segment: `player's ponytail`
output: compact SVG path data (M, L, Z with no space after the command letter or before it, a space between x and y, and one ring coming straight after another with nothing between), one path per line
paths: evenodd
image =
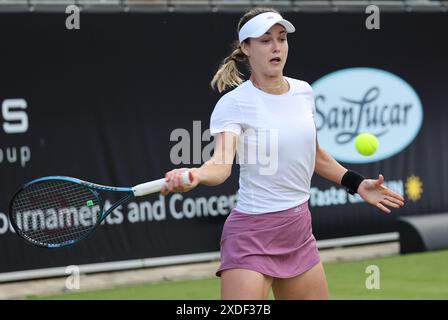
M232 52L229 56L224 59L221 65L211 81L211 88L217 88L220 93L224 91L228 88L237 86L243 82L243 79L240 77L243 75L238 69L237 62L248 62L247 57L242 51L237 40L233 47Z

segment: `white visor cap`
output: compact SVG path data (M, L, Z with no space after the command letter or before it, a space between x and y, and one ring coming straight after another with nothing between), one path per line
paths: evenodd
M239 32L239 42L241 43L248 38L256 38L261 36L267 32L272 26L276 24L280 24L285 27L287 33L291 33L295 32L295 27L288 21L284 19L280 14L273 12L265 12L254 17L245 23L241 28Z

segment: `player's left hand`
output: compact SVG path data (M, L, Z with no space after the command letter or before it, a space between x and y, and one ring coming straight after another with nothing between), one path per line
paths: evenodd
M386 213L390 213L392 211L386 207L399 208L404 205L404 198L399 194L391 190L383 185L384 179L383 175L380 174L378 179L364 179L358 188L357 192L366 202L371 204L377 207Z

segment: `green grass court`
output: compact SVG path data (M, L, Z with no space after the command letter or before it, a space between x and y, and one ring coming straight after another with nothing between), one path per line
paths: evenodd
M448 299L448 250L430 252L351 262L325 264L325 268L330 291L331 299ZM160 299L164 300L187 299L220 299L219 279L215 277L210 279L156 283L87 292L68 293L49 297L28 297L32 299ZM368 265L375 265L379 267L380 273L380 289L366 289L365 283L369 274L365 273Z

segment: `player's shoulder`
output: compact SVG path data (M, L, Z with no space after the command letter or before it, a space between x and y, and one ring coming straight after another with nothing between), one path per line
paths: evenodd
M293 86L293 90L300 93L313 93L313 90L311 86L307 81L295 78L285 76L285 77Z
M250 83L249 80L245 80L240 84L232 89L227 93L225 94L227 95L231 98L238 99L238 98L247 94L251 91Z
M225 104L230 103L235 104L239 102L243 97L247 95L250 89L249 88L248 83L249 82L245 81L239 85L228 91L219 98L218 103L221 104Z

